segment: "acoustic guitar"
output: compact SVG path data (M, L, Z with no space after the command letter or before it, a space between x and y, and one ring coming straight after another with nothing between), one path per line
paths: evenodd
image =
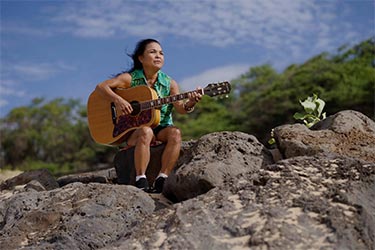
M96 90L90 94L87 105L89 129L92 137L97 143L112 146L120 146L124 141L127 133L142 126L149 126L153 128L159 124L160 120L160 109L162 105L176 102L188 98L188 94L195 91L192 91L171 96L159 98L155 90L144 85L134 87L125 89L119 88L114 89L114 92L129 102L132 106L133 112L127 115L119 115L117 111L114 103L107 100ZM207 95L212 97L230 93L231 87L229 82L210 83L204 88L199 90L201 95Z

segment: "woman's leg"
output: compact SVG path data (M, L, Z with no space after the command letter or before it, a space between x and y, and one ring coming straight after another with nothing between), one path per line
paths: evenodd
M178 128L173 126L169 126L161 130L156 136L157 140L161 141L161 142L165 143L165 147L162 156L162 160L161 164L162 164L160 172L161 173L168 175L173 169L174 168L179 157L181 146L181 132Z
M134 155L134 162L137 176L144 175L145 175L147 167L149 163L150 159L150 145L154 137L153 130L149 127L141 127L134 131L130 136L127 141L128 146L135 146Z

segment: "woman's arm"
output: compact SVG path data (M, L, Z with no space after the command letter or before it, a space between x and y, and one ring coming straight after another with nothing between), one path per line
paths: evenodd
M96 86L96 91L97 91L103 95L103 97L110 101L115 103L116 107L117 110L121 110L124 115L129 114L133 111L132 107L129 102L128 102L114 92L113 89L118 88L129 88L131 85L131 76L129 73L125 73L111 79L109 79L101 83Z
M174 106L177 112L183 114L189 113L193 111L195 104L201 100L202 95L196 91L195 91L188 95L189 99L188 101L178 101L174 103ZM170 95L176 95L180 93L178 85L176 81L172 80L171 81L171 87Z

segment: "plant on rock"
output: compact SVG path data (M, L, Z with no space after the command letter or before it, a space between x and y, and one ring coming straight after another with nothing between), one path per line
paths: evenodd
M294 114L293 118L297 120L302 120L307 127L309 128L311 127L322 119L326 119L326 112L322 113L325 105L325 102L321 99L315 94L312 95L314 96L307 97L307 99L303 101L300 100L300 104L303 106L305 113L301 113L297 112Z
M325 102L321 99L315 94L314 93L312 97L307 97L307 99L303 101L299 101L302 106L303 106L305 113L301 113L297 112L293 115L293 118L297 120L302 120L307 127L309 128L311 127L322 119L326 119L326 112L322 113L325 105ZM272 129L271 132L271 137L269 141L268 142L269 145L272 145L276 143L276 141L274 137L274 129Z

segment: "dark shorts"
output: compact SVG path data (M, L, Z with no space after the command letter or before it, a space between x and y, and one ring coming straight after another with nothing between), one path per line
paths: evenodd
M172 127L175 125L160 125L158 126L154 128L153 127L153 132L156 137L158 133L162 130L168 127ZM127 141L130 136L134 131L131 131L131 132L127 134L124 140L124 141L123 145L120 146L120 149L125 150L123 149L127 149L131 147L132 147L127 144Z
M162 130L168 127L170 127L173 125L160 125L158 126L153 129L153 131L155 136Z

